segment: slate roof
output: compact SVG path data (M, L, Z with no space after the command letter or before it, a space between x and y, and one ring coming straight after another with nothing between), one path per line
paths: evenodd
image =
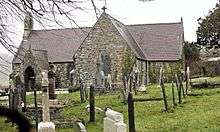
M183 23L181 22L177 22L179 23L168 23L148 24L128 25L127 27L131 34L141 47L144 52L145 55L147 60L152 61L175 61L181 59L184 35Z
M134 51L137 58L144 60L146 60L146 58L140 46L139 45L132 36L130 32L128 30L126 26L127 25L125 25L119 21L107 14L106 14L107 16L111 21L114 25L121 35L125 40L128 44L133 50Z
M152 61L175 61L181 59L183 38L183 23L172 23L150 24L126 25L120 22L109 15L108 16L112 22L118 30L119 32L128 43L132 49L134 49L137 58ZM19 58L23 59L22 58L24 54L23 49L27 49L31 43L31 49L42 50L46 50L48 53L48 58L49 62L72 62L73 55L79 47L90 31L91 27L85 27L81 28L58 29L46 30L33 30L28 40L29 41L23 41L20 46L18 50L17 56L15 56L12 63L21 63Z
M41 50L46 50L48 55L48 61L51 62L72 62L73 60L73 54L78 48L82 42L88 34L90 28L85 28L85 27L83 29L75 28L67 29L63 29L43 30L33 30L30 35L28 41L23 41L20 46L17 53L17 56L14 57L13 62L14 63L21 63L21 61L19 58L23 59L24 53L24 49L28 49L30 44L32 49Z

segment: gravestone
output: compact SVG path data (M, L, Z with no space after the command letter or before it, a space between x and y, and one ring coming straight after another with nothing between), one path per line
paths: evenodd
M104 119L104 132L127 132L126 128L128 127L126 125L123 121L123 115L120 113L110 109L107 109L106 113L106 117Z
M21 94L23 89L23 85L20 77L19 71L17 71L17 74L15 76L15 91L14 91L16 103L17 103L17 109L21 111L21 106L22 108L21 104L22 100L21 102L22 95L23 94Z
M46 71L42 72L42 104L43 122L40 122L38 126L38 132L55 132L55 126L53 122L50 122L50 118L49 105L49 100L48 89L49 91L48 87L48 83L49 83Z
M9 109L13 109L13 92L14 84L13 86L13 81L10 77L9 82L9 101L8 99L9 103Z
M49 87L49 99L56 99L55 90L54 92L55 86L55 77L56 75L53 69L50 69L48 73Z
M13 110L18 110L20 105L19 98L19 93L17 88L16 87L13 91Z
M186 89L187 91L185 92L190 93L191 92L190 81L190 71L189 67L187 67L186 76Z
M139 89L140 92L142 92L146 91L146 64L144 61L143 66L143 74L141 80L141 85Z
M107 78L108 88L111 89L112 87L112 81L111 74L108 74Z
M79 128L79 132L87 132L86 128L85 128L84 124L80 123L82 122L77 122L77 124Z

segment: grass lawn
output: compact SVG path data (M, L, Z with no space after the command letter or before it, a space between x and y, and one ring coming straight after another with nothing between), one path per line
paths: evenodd
M163 112L164 106L163 101L152 102L135 102L135 120L136 128L137 132L156 131L163 131L168 132L173 131L177 132L188 131L198 132L202 131L213 132L220 131L220 88L210 89L192 89L192 96L188 96L184 99L182 104L177 106L175 109L173 108L171 94L171 85L166 83L166 92L168 97L170 112ZM85 121L88 132L103 132L103 118L105 117L104 113L98 112L96 114L96 123L89 123L89 113L87 113L85 108L88 104L88 102L80 103L79 91L74 93L64 94L59 95L58 98L60 101L67 102L68 106L64 107L62 111L63 114L66 119L83 120ZM114 110L123 113L124 117L124 122L128 125L128 119L127 106L122 103L120 98L120 94L112 94L96 95L95 99L96 107L99 107L103 109L110 107ZM134 98L147 98L162 97L161 89L156 86L157 85L153 85L148 88L147 93L140 93ZM10 127L10 124L5 125L0 117L0 130L6 130L13 131L16 127ZM55 129L59 132L71 132L73 131L70 127L65 129ZM28 102L32 102L34 97L27 97ZM37 100L41 101L40 99ZM177 102L177 96L176 99Z
M166 84L166 90L169 101L170 112L163 112L164 104L163 106L163 101L157 102L135 102L135 118L136 128L137 132L156 131L194 131L220 131L220 88L212 89L208 89L192 90L193 96L188 96L183 100L183 104L178 105L174 110L172 104L171 91L170 84ZM103 132L103 120L104 114L100 112L96 114L96 123L88 123L89 115L86 111L85 108L88 103L80 103L79 92L75 93L60 95L59 99L63 100L64 98L70 102L68 106L63 109L63 113L66 118L79 119L83 119L86 123L86 127L89 132ZM102 108L110 107L114 110L123 113L125 122L127 125L128 123L127 105L124 105L121 101L118 94L109 94L105 95L96 95L96 106ZM155 85L148 87L148 93L141 93L134 97L143 98L161 97L161 89Z

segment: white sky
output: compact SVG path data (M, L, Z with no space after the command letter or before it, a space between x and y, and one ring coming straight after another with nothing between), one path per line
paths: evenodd
M149 2L142 2L138 0L107 0L107 13L119 20L125 24L136 24L153 23L180 22L182 16L183 17L185 36L185 41L196 41L196 31L198 26L197 21L198 17L203 17L208 14L208 11L215 7L218 0L156 0ZM82 26L91 26L95 23L96 19L93 10L88 10L89 13L79 13L75 14L75 18L78 24ZM14 40L17 46L18 46L20 42L23 29L23 24L16 23L13 27L13 31L17 32L18 36L14 37ZM104 2L100 0L95 0L95 3L99 9L104 5ZM0 53L8 53L4 48L0 46ZM39 29L40 27L35 25L34 29ZM92 9L91 4L90 5L89 9Z

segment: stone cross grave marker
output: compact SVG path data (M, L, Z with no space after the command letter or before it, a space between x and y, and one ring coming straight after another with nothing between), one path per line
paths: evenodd
M55 78L56 74L55 74L54 70L50 69L48 73L49 88L49 99L55 99L56 97L54 89L55 89Z
M48 84L49 82L47 78L46 72L43 72L42 75L43 75L42 79L43 77L42 82L42 104L43 118L43 122L47 122L50 121L49 105L49 101L48 88Z
M49 103L49 96L48 92L49 88L48 89L49 80L48 82L47 72L45 71L43 72L42 73L42 104L43 122L40 122L38 126L38 132L55 132L55 127L54 123L50 122L50 118Z

